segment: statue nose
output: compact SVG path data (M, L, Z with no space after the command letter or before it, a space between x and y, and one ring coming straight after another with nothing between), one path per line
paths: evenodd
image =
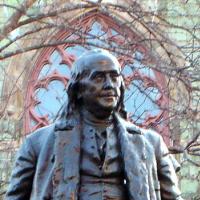
M113 89L114 87L112 80L110 76L107 76L104 83L103 89Z

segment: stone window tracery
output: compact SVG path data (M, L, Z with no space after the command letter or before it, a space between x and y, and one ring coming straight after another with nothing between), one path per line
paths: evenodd
M52 48L45 49L39 58L31 74L30 81L28 85L26 103L25 132L28 133L33 131L54 121L57 113L65 103L67 100L66 89L67 83L70 78L70 69L75 59L88 49L103 45L105 47L123 45L128 38L122 29L109 17L101 14L97 15L92 15L92 14L82 19L81 24L82 33L87 33L85 38L83 40L92 45L75 45L68 44L62 45ZM169 136L167 123L165 123L168 113L162 108L166 108L168 100L164 91L166 86L164 76L152 70L142 62L147 48L138 45L133 53L133 58L131 59L123 55L116 54L123 68L122 73L124 77L126 86L125 99L125 103L126 107L129 112L129 118L135 123L141 126L148 127L152 127L156 129L164 136ZM60 39L80 39L81 36L72 32L60 32L57 37ZM133 34L133 38L137 39L137 35Z

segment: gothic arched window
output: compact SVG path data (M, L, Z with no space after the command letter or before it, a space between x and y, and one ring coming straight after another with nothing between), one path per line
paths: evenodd
M25 130L26 133L33 131L38 128L50 123L55 119L56 115L59 110L67 100L66 90L66 86L70 76L70 69L75 59L82 54L85 50L99 46L109 47L110 44L115 47L122 45L129 39L133 39L137 42L138 35L128 29L127 30L121 27L111 18L102 14L91 13L81 19L81 23L76 23L85 35L84 40L87 43L94 45L68 44L67 40L74 39L80 40L82 35L75 32L65 31L58 33L57 38L66 40L66 44L45 49L39 57L31 74L26 101L26 107ZM139 44L134 48L132 60L124 55L115 53L119 60L123 68L122 72L124 76L126 85L125 100L125 104L128 111L130 119L135 123L141 126L148 127L152 127L156 129L164 136L168 136L168 125L164 121L167 117L167 112L162 108L166 107L168 101L167 97L163 92L166 87L164 76L144 65L142 61L145 56L147 49L142 45Z

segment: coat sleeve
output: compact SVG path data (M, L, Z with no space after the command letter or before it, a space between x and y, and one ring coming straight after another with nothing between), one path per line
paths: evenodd
M36 161L36 157L33 148L31 144L30 138L27 138L19 150L17 156L13 170L8 190L6 194L5 200L26 200L30 199L31 192L32 188L33 179L35 171Z
M164 200L182 200L180 191L178 187L178 181L173 163L172 157L170 155L168 151L168 149L161 136L159 138L159 142L158 146L156 150L157 151L158 173L158 178L160 182L161 195L161 199Z

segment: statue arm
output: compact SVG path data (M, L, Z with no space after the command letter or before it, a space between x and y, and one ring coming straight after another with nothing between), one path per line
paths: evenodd
M173 163L172 157L170 155L168 151L168 149L162 138L160 136L159 144L159 148L158 146L159 151L157 155L158 163L158 177L160 182L161 194L162 199L165 200L171 199L178 200L182 200L181 195L181 193L178 187L178 181Z
M14 167L11 178L10 183L6 196L5 200L26 200L30 199L31 192L32 188L33 179L35 171L36 162L36 158L30 139L28 137L22 145L18 152Z

